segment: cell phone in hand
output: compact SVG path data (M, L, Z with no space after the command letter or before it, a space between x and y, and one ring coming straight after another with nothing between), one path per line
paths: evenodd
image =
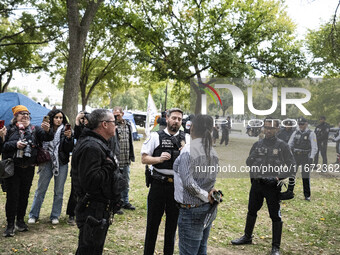
M5 124L5 120L0 120L0 129L2 129L3 128Z
M50 117L48 116L44 116L43 120L44 122L48 122L49 124L50 120Z
M65 131L67 131L71 129L71 125L68 123L66 124L65 125Z

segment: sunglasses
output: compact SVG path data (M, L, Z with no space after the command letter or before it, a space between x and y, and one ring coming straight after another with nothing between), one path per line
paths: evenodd
M300 123L298 123L299 126L304 125L305 125L305 122L302 123L301 121Z

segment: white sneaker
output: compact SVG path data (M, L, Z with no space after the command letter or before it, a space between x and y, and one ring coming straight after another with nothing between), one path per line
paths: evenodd
M35 224L36 223L36 219L34 218L29 218L28 220L28 224Z
M52 221L51 221L53 225L55 225L59 224L59 220L57 219L52 219Z

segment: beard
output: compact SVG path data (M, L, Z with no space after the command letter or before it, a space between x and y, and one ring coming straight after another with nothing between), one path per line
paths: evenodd
M169 130L173 132L177 132L179 130L180 126L178 125L177 127L176 124L170 125L172 124L168 123L167 124L168 131Z

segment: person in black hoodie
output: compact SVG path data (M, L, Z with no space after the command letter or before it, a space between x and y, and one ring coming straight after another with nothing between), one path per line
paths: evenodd
M89 116L89 123L84 129L79 140L76 145L72 157L72 181L76 197L77 197L76 218L77 225L79 229L79 239L76 254L102 254L107 232L109 225L112 212L116 211L115 207L120 199L120 192L126 187L126 183L120 186L120 182L118 164L117 160L108 146L108 142L111 137L115 135L115 120L114 115L110 111L102 109L96 109Z
M73 139L71 127L67 127L67 121L66 117L62 111L58 109L55 110L51 110L48 114L50 118L50 124L53 130L54 136L53 141L43 143L43 147L48 151L51 157L51 161L46 162L39 165L39 171L38 169L39 177L38 184L30 212L28 223L33 225L38 220L42 204L51 179L54 177L54 196L52 209L50 219L54 225L59 223L59 217L61 213L63 200L64 186L67 178L69 158L69 154L73 149Z
M7 189L6 204L7 227L3 235L6 237L13 237L15 233L15 228L19 231L27 231L28 228L24 221L30 189L34 175L34 167L36 162L37 152L37 146L40 142L53 140L53 133L49 123L43 122L40 127L31 125L30 122L30 113L26 107L22 105L18 105L12 108L14 116L12 123L7 128L7 132L3 146L3 159L13 158L15 167L14 175L4 180ZM16 217L16 226L14 226Z

